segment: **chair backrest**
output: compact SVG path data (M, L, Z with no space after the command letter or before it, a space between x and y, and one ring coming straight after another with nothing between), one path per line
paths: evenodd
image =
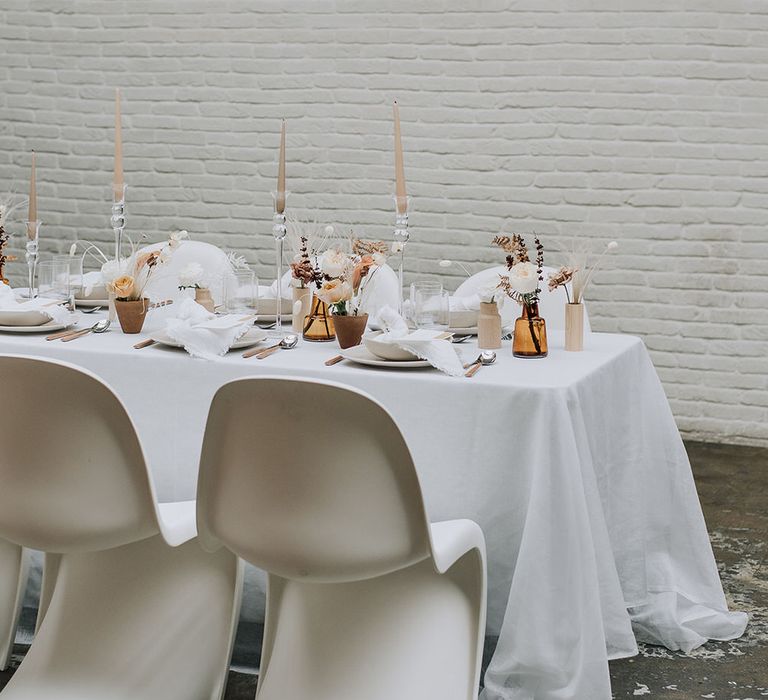
M212 549L220 542L246 560L270 572L286 578L320 581L354 581L381 575L422 560L431 554L429 534L420 487L410 453L400 432L388 412L365 393L343 386L310 379L248 378L232 382L219 389L212 402L203 445L198 486L198 531L203 545Z
M179 273L191 263L198 263L206 273L205 283L209 286L215 305L223 304L226 288L235 283L234 273L226 253L214 245L199 241L184 240L164 263L156 269L146 288L146 294L154 301L170 299L177 301L190 295L189 291L179 290ZM138 251L139 255L164 248L166 242L146 246Z
M158 532L153 495L142 451L132 423L120 401L108 387L92 374L68 364L40 358L0 355L0 387L2 402L0 413L0 536L12 542L48 552L93 551L110 548L149 537Z
M550 274L556 272L555 268L543 267L544 281L541 288L539 307L540 316L546 320L548 328L564 330L565 326L565 311L564 307L568 298L564 289L559 288L550 293L547 287L547 281ZM473 275L464 281L456 290L454 294L460 297L470 296L487 287L498 279L500 275L507 275L509 271L505 266L497 266L482 271ZM504 325L511 324L519 315L519 304L507 299L500 311ZM585 331L590 332L590 327L585 308Z

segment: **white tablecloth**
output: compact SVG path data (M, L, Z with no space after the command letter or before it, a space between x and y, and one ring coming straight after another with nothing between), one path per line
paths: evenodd
M565 353L560 335L553 332L547 359L515 360L507 343L494 366L483 368L473 379L451 378L432 370L380 370L344 363L328 368L322 362L338 352L336 344L303 344L259 362L233 353L217 362L194 360L182 351L159 347L135 350L130 347L143 336L125 336L117 330L68 343L46 342L41 336L0 335L0 352L60 358L90 369L112 386L127 406L147 450L151 470L161 501L194 498L198 457L209 403L219 386L238 377L267 374L318 377L344 382L369 392L391 411L413 452L431 521L467 517L479 522L487 538L489 558L488 632L501 637L485 679L487 700L610 699L607 659L637 653L631 620L640 639L690 650L708 638L734 638L743 632L746 616L728 612L686 455L661 386L643 343L637 337L590 334L583 353ZM459 346L467 359L475 359L476 345ZM256 608L246 602L246 614L259 615L261 601Z

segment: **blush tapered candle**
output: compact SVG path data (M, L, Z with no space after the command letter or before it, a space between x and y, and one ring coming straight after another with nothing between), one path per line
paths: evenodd
M121 123L121 114L120 91L118 87L115 96L115 126L114 149L114 165L113 188L114 201L118 202L123 199L124 184L123 163Z
M285 158L286 123L284 118L282 121L279 157L279 165L278 176L277 193L275 205L276 212L280 214L284 213L286 201L286 182L285 169L286 169Z
M398 214L407 212L407 199L402 145L401 138L401 132L399 111L399 107L396 100L393 105L394 125L395 157L395 183L396 205Z
M30 176L29 197L28 222L37 222L37 207L36 184L36 153L32 150L31 172ZM28 237L32 240L35 236L35 229L34 224L31 223L28 228Z

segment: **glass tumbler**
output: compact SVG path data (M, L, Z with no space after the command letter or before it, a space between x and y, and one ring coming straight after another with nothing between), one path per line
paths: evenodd
M426 329L447 330L449 314L448 307L448 293L439 282L429 281L418 281L411 284L410 295L410 305L413 324L420 329Z
M225 312L235 314L255 314L258 306L258 281L254 272L247 270L238 270L234 272L234 278L229 281L225 288Z
M54 299L71 306L72 301L71 297L70 268L68 260L60 259L47 260L38 263L38 293L40 298Z

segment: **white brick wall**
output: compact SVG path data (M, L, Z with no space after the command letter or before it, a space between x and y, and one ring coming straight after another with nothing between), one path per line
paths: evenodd
M401 101L408 186L413 198L411 274L437 272L436 258L458 258L478 270L500 259L487 243L499 230L540 231L549 250L561 249L572 235L620 240L620 250L591 293L591 313L596 329L641 334L649 345L683 433L691 437L768 445L768 235L768 3L760 0L438 0L259 0L132 0L0 0L0 189L23 188L32 147L39 152L40 207L47 247L62 249L75 237L108 241L113 87L123 86L129 229L158 238L169 229L186 228L197 238L244 251L266 277L271 250L269 189L273 188L280 116L288 117L290 206L373 237L391 237L392 144L391 99Z

